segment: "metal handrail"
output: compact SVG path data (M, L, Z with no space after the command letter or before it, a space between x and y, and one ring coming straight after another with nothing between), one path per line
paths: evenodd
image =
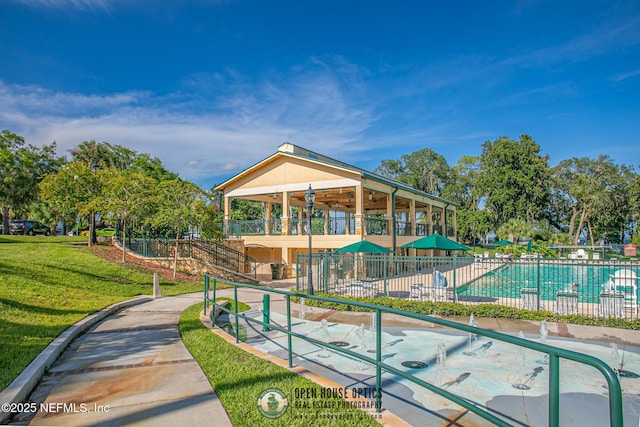
M609 396L609 409L610 427L623 427L622 391L618 377L611 367L601 360L589 355L563 349L494 331L488 330L443 319L350 300L349 305L368 309L376 313L376 359L296 333L291 330L291 297L302 297L317 301L346 304L344 300L314 295L308 295L244 284L234 282L206 274L204 280L204 300L205 312L209 305L235 316L235 328L239 332L239 318L288 334L288 366L293 368L292 336L319 346L335 351L374 365L376 370L376 390L382 392L381 370L392 373L431 391L463 407L481 417L499 426L510 426L506 422L471 402L384 363L381 358L382 312L429 322L446 327L468 332L547 354L549 359L549 426L559 427L560 409L560 358L591 366L601 372L608 384ZM262 321L244 315L238 312L238 288L246 288L284 295L287 308L287 327L283 328L276 324ZM234 296L234 311L216 303L216 291L218 282L233 286ZM377 392L375 404L378 412L382 411L381 398L382 393ZM239 335L236 331L236 343L239 343ZM209 289L212 289L212 298L209 298ZM213 286L209 283L213 277Z
M244 274L249 274L256 278L257 264L256 259L242 252L216 242L192 237L188 239L178 239L178 256L190 258L205 262ZM163 258L172 256L175 246L176 239L150 239L145 237L141 239L134 239L128 238L125 244L127 249L144 257L157 258ZM119 238L116 236L117 243L122 244Z

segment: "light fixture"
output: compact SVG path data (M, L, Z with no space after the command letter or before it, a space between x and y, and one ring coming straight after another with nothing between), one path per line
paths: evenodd
M307 207L310 209L312 209L316 199L316 194L314 190L312 188L310 184L309 187L305 193L304 194L305 199Z

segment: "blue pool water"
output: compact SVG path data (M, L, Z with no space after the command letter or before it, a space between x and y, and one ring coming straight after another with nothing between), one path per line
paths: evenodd
M634 271L640 278L640 269L627 266L618 266L590 264L561 264L557 263L549 264L539 263L541 265L514 263L506 265L483 276L468 284L459 287L457 291L458 295L500 298L520 298L520 288L539 288L541 300L555 300L556 291L571 290L571 283L578 283L578 296L580 302L597 303L604 284L608 283L612 275L617 271L624 268Z

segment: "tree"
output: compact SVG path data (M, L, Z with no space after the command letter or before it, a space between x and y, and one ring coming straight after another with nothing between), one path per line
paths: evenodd
M531 225L524 220L512 218L499 227L497 231L498 237L505 238L514 243L518 242L520 237L528 238L532 236L533 231Z
M629 185L629 205L631 206L630 213L629 223L630 223L629 229L632 239L636 240L640 239L640 234L637 229L638 222L640 219L640 174L635 174L633 181Z
M62 166L57 172L46 175L40 184L40 189L42 197L46 202L52 214L56 220L62 220L65 225L73 223L78 217L85 216L89 217L94 214L92 208L95 204L94 199L100 196L101 190L101 182L98 175L86 162L75 161ZM93 236L89 235L89 243Z
M475 244L479 241L485 241L487 234L492 230L492 223L490 215L486 210L472 211L464 209L457 210L457 236L464 241L469 241Z
M231 202L231 219L234 220L245 221L257 219L261 219L265 217L265 207L263 203L259 202L234 198Z
M144 215L149 213L152 198L157 182L153 179L140 173L129 170L119 170L112 166L99 172L99 178L102 183L102 191L99 197L93 199L90 204L90 210L100 212L106 212L108 216L112 218L117 217L120 222L122 249L122 262L126 263L126 251L124 242L126 241L126 232L129 218Z
M113 145L105 141L98 143L94 140L89 140L82 143L75 148L70 150L72 157L72 161L78 161L90 164L97 162L102 168L113 167L122 170L126 169L132 166L136 158L137 154L134 150L118 145Z
M557 221L561 223L562 230L568 233L576 245L586 228L594 244L594 227L600 238L610 231L616 241L623 232L625 223L631 214L629 195L628 191L633 182L634 175L626 168L619 168L607 155L601 155L597 159L581 158L573 158L561 161L557 166L553 168L552 179L554 198L563 209L555 209L559 213Z
M436 196L441 196L442 192L449 180L450 168L446 161L446 159L429 148L426 148L407 155L403 155L400 160L383 160L375 172L384 176L401 181L418 190L432 194Z
M38 199L39 191L38 184L47 173L57 170L62 163L62 159L55 157L56 143L37 147L31 145L25 146L24 138L4 129L0 134L0 203L2 207L3 221L3 229L5 234L9 234L9 217L10 209L16 210L27 207L31 202Z
M442 197L460 205L461 209L473 211L479 210L481 199L481 194L478 189L477 184L480 166L480 157L467 156L463 156L451 170L450 177L442 193Z
M172 180L178 179L178 175L165 169L159 158L151 158L149 154L144 153L142 154L137 154L131 166L132 170L152 178L159 182L159 181Z
M194 184L178 179L174 180L169 180L160 182L156 190L155 203L155 211L151 220L152 225L158 227L167 228L172 231L175 235L174 268L174 280L177 273L177 264L179 239L184 231L191 226L200 226L204 220L203 214L208 204L206 193Z
M503 224L511 218L525 218L530 222L541 217L549 199L548 180L550 173L547 156L539 156L540 147L529 135L522 135L518 142L503 136L492 142L488 141L484 143L480 161L480 171L478 179L480 190L486 197L486 206L493 215L495 225Z

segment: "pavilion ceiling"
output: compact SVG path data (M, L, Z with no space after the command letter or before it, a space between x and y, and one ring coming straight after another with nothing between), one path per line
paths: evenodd
M333 188L329 189L316 190L316 199L314 207L318 209L326 208L331 210L350 211L355 211L356 207L356 193L354 188ZM368 212L386 213L387 209L387 194L373 190L364 189L364 210ZM243 198L250 200L258 200L264 202L278 203L282 205L282 193L272 193L274 194L248 196ZM297 206L305 205L304 192L289 193L290 204ZM396 210L409 210L410 206L410 200L398 197L396 199ZM426 203L416 202L416 210L418 211L426 209Z

